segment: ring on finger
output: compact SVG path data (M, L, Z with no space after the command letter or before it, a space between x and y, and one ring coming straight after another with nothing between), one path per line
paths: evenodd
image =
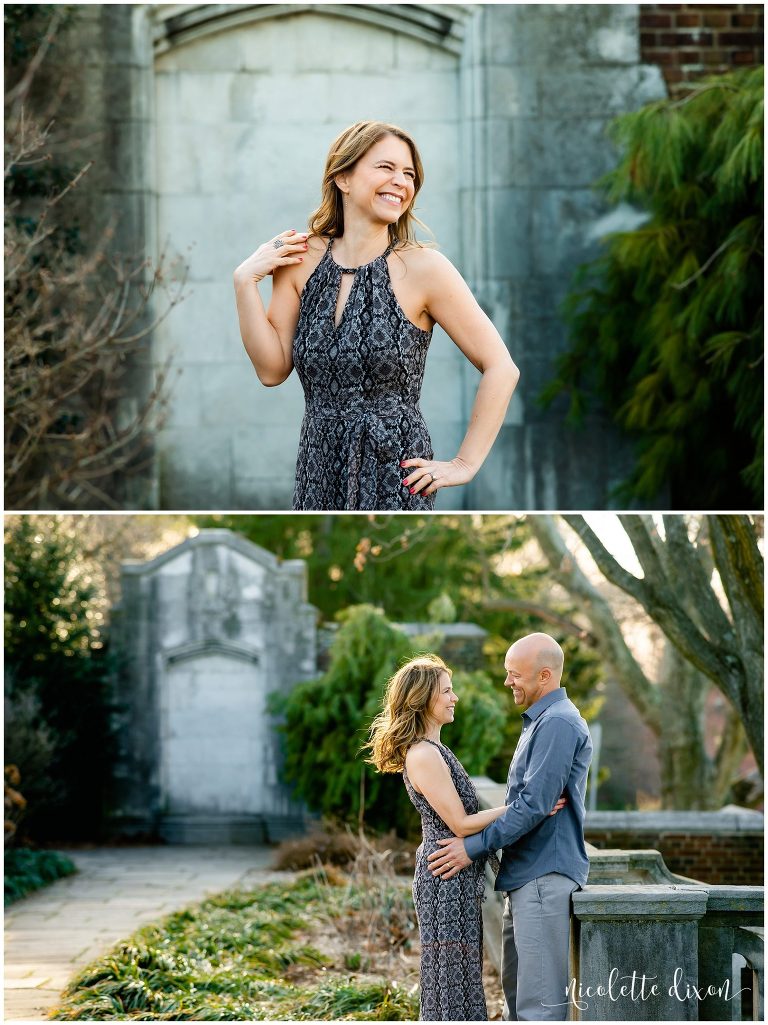
M273 241L273 246L276 250L284 246L285 242L281 239L277 239Z

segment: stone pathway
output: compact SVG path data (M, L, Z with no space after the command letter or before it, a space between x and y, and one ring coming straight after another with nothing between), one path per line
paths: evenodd
M269 871L273 850L265 847L160 847L112 848L66 851L80 871L75 875L62 879L8 907L5 917L4 1014L6 1021L40 1021L58 1001L62 989L76 972L140 926L185 905L239 883L248 886L292 877L292 873Z

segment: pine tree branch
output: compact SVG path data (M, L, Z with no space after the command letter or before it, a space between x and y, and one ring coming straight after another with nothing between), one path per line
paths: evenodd
M729 236L709 257L701 267L688 278L681 282L668 282L674 289L681 290L685 288L698 278L705 273L708 268L714 261L734 240L734 236Z

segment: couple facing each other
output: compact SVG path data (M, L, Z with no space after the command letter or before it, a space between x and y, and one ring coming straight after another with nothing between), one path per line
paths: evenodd
M495 888L505 893L502 945L502 980L505 1020L566 1020L571 893L586 884L589 866L583 834L587 774L593 751L587 724L562 687L563 650L549 634L533 633L513 643L505 656L506 686L512 690L515 705L523 710L523 729L509 770L505 805L482 811L472 782L456 756L440 742L441 727L453 721L458 697L452 688L451 671L436 655L417 657L402 667L387 684L383 710L371 724L369 761L381 772L402 772L406 789L422 820L423 842L417 850L413 892L421 939L420 1020L488 1020L482 977L483 946L481 906L487 860L498 870ZM499 867L495 852L503 850Z

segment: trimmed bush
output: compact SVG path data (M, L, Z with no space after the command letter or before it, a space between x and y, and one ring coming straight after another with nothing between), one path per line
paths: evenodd
M47 885L58 879L75 873L77 869L72 861L64 855L55 851L23 849L18 848L5 851L4 880L4 902L6 906L30 893Z

